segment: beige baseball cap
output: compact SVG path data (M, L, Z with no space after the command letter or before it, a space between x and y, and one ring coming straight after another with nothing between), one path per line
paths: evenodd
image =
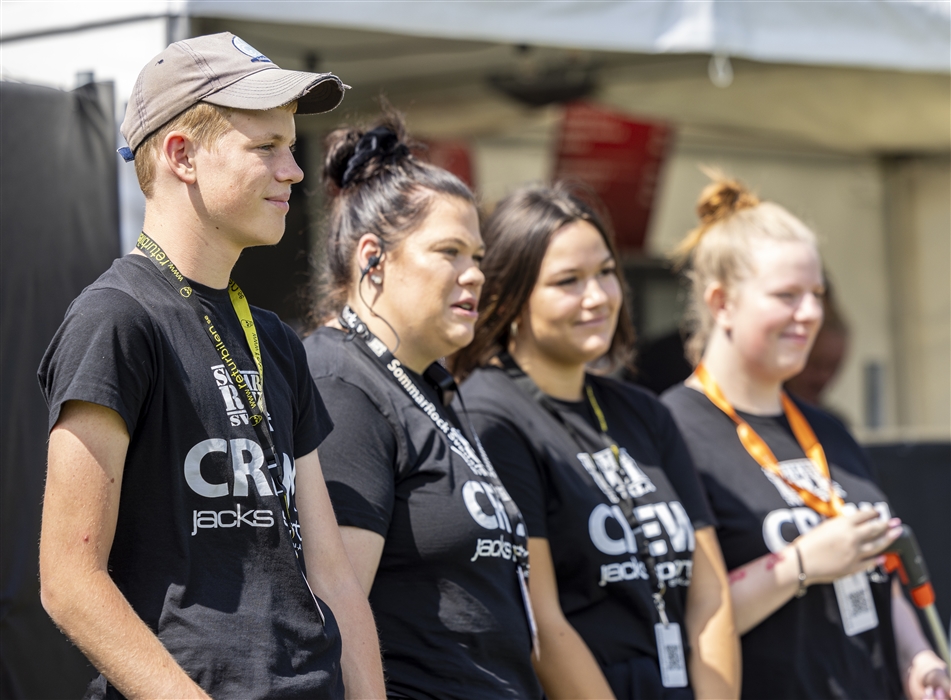
M284 70L240 38L228 32L201 36L173 43L151 60L141 71L134 86L120 130L130 147L118 150L125 160L132 161L136 149L150 134L184 111L200 101L226 107L251 110L266 110L282 106L297 100L297 114L312 114L330 111L342 101L346 87L337 76L330 73L314 73Z

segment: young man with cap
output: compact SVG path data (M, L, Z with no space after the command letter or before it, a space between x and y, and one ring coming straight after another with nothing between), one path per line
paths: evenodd
M304 177L292 154L295 137L294 113L324 113L339 104L345 87L335 75L283 71L239 38L225 33L175 42L140 72L122 127L146 200L145 224L134 253L120 259L73 302L40 367L39 378L50 407L49 461L40 548L42 601L51 616L101 672L86 697L159 697L322 698L379 697L385 693L377 638L368 604L344 552L315 449L333 427L308 372L304 351L296 335L273 314L250 306L229 274L243 248L280 241L292 185Z

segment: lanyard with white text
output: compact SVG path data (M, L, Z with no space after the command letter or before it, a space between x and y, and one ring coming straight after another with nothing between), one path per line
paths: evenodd
M843 501L833 486L827 460L823 449L807 420L792 400L782 391L781 398L782 407L794 435L800 447L827 483L828 500L823 499L786 478L777 459L766 443L743 418L739 416L708 371L701 362L696 368L695 375L708 399L734 421L740 442L753 459L765 470L779 478L798 494L806 505L827 518L838 516L842 512Z
M577 427L565 418L549 396L541 390L530 376L521 369L509 353L503 352L498 357L506 373L518 387L549 413L555 419L559 422L579 449L588 456L591 464L596 464L596 460L586 448L587 441L580 433ZM622 488L614 489L592 474L596 484L602 490L612 503L616 503L627 520L635 537L642 534L641 524L635 512L635 501L628 488L628 483L622 479L621 484ZM654 605L663 624L668 625L665 600L666 584L659 581L656 570L656 559L650 552L647 538L641 537L638 554L644 562L647 569ZM620 463L621 455L619 446L609 437L606 419L595 397L593 389L586 381L585 389L589 404L594 412L600 427L600 440L610 449L618 463L621 474L626 474Z
M435 405L425 397L389 349L369 329L349 306L345 306L339 317L339 322L354 337L363 341L357 346L364 349L366 355L379 362L390 374L396 383L431 420L450 442L452 451L459 455L474 474L488 481L499 497L510 525L516 564L516 569L532 639L534 653L538 656L537 628L527 589L530 568L528 553L528 535L523 516L499 478L476 432L470 422L470 429L478 451L474 450L462 432L441 416Z
M229 280L229 296L243 329L258 371L260 385L259 397L256 396L235 362L212 318L205 312L190 283L167 256L158 243L142 231L135 246L152 261L178 295L196 311L199 321L236 386L242 393L248 407L249 421L254 428L265 456L267 478L283 506L285 523L299 567L306 582L306 576L301 559L302 543L298 529L294 527L291 516L289 495L283 484L283 470L269 429L265 411L263 362L259 340L254 321L245 295L233 280Z

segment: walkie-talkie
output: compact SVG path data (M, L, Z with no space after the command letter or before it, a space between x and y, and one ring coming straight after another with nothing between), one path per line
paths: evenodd
M939 654L951 669L951 655L949 651L948 640L935 607L935 595L923 557L912 528L906 524L902 524L902 533L885 551L886 560L884 566L885 570L889 572L897 571L902 584L904 585L916 607L922 610L929 625Z

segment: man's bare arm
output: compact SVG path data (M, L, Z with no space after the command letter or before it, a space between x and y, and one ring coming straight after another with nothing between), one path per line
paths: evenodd
M377 633L367 598L346 553L328 495L317 452L315 451L296 460L296 498L301 526L305 561L308 567L308 580L315 594L330 606L340 626L343 648L341 662L347 698L382 698L386 695Z
M209 697L184 672L145 623L138 617L106 571L115 532L124 464L129 442L126 424L115 411L95 404L72 401L66 403L50 435L47 480L44 500L40 548L41 602L54 621L116 688L128 698L205 698Z

